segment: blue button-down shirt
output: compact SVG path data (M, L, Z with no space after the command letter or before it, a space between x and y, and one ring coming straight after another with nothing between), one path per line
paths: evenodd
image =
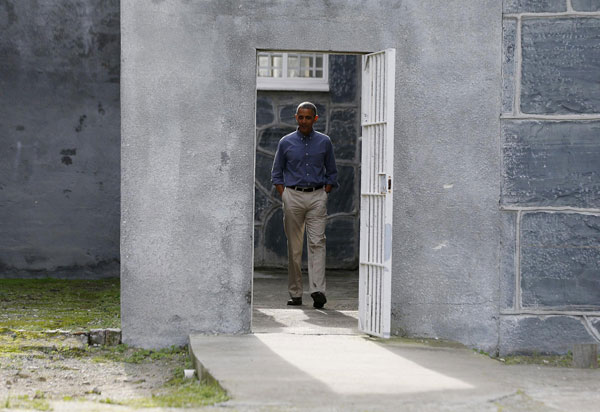
M285 136L279 141L273 165L271 176L273 185L282 184L286 186L314 187L329 184L337 187L337 171L332 144L328 136L313 130L309 136L305 136L298 130Z

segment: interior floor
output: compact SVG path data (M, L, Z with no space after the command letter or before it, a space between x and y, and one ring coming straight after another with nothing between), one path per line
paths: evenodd
M358 334L358 271L327 271L327 303L323 309L314 309L312 305L313 301L308 292L308 277L305 273L303 277L304 285L303 306L286 306L289 296L287 290L287 270L255 270L254 275L253 298L253 311L252 332L257 333L326 334Z

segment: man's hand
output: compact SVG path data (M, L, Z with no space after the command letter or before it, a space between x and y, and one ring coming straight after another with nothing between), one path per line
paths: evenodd
M326 186L325 184L325 191L326 193L330 193L332 189L332 185L331 184L327 184Z
M275 186L277 187L276 188L280 196L282 196L282 195L284 191L284 185L280 184L279 184Z

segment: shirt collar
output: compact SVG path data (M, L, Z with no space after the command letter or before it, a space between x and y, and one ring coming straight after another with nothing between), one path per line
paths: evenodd
M305 136L301 131L300 133L298 126L296 132L298 137L302 140L306 138L310 139L309 140L313 137L315 132L314 129L312 130L308 136Z

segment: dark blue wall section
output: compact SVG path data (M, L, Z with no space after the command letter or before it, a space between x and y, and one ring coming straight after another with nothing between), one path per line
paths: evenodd
M600 18L581 18L532 19L522 20L522 60L521 109L522 113L545 114L600 113L600 48Z
M538 206L566 206L599 208L600 204L600 121L514 121L503 121L502 127L504 168L501 203L505 205Z
M525 213L521 225L521 275L522 301L524 307L548 307L572 309L576 307L581 309L600 310L600 216L571 213L547 213Z
M596 315L600 307L600 46L600 2L596 0L571 0L573 11L567 10L567 0L504 0L502 76L502 118L501 122L502 164L500 206L503 210L500 264L500 302L501 308L499 354L540 352L564 353L572 349L572 343L596 342L600 320ZM584 15L577 12L594 13Z

